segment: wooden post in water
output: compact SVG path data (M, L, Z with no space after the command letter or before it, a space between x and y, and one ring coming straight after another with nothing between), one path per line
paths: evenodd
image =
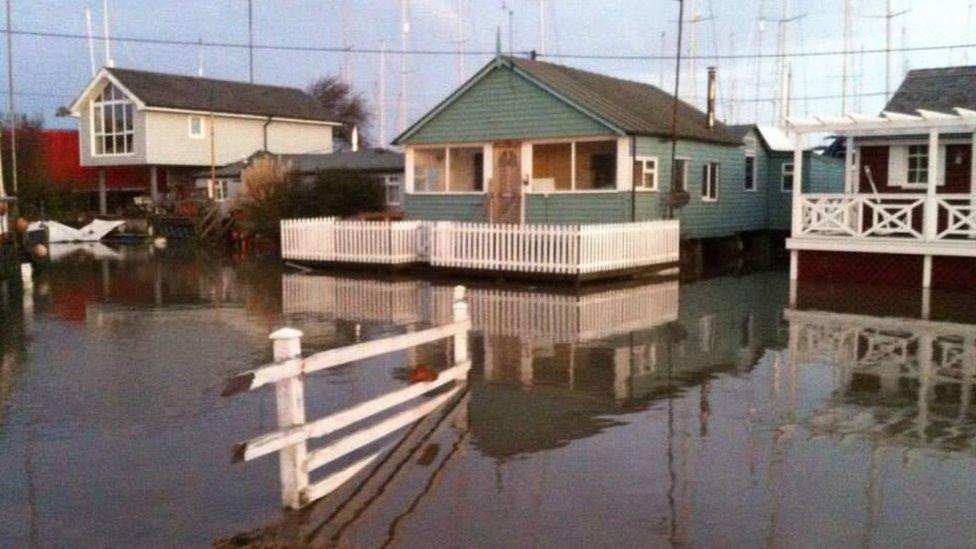
M453 288L453 322L459 322L469 320L469 313L468 304L465 298L465 287L460 285ZM468 343L468 335L467 330L461 330L453 338L453 364L458 365L467 361L469 356Z
M301 495L308 486L309 478L305 466L307 447L305 439L280 451L280 478L282 490L282 503L286 508L297 509L302 506ZM305 412L303 378L300 374L275 382L278 425L281 429L305 424ZM269 336L273 343L273 357L276 364L301 357L301 343L302 331L290 328L283 328L276 331Z

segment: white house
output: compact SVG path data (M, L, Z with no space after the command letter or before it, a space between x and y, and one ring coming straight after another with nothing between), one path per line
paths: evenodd
M87 167L145 166L150 170L151 192L154 202L159 200L159 168L163 169L169 186L189 182L189 174L203 166L222 166L245 158L257 151L285 154L331 153L333 128L339 126L314 98L300 89L117 68L102 68L71 106L70 113L79 120L80 164ZM99 181L101 211L105 211L107 202L104 177L101 173Z

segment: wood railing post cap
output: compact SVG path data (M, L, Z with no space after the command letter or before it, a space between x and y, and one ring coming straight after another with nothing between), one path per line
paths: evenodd
M292 328L286 327L280 329L273 332L269 335L269 339L274 340L280 340L297 339L303 337L303 332L299 330Z

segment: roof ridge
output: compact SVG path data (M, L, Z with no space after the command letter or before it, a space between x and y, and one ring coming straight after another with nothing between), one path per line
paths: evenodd
M258 87L297 91L309 95L306 91L298 87L259 83L209 77L154 71L121 67L104 67L108 72L119 71L137 73L167 77L173 77L184 78L193 80L220 83L225 83Z

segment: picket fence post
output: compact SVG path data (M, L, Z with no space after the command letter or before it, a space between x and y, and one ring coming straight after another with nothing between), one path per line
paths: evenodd
M304 440L280 451L280 477L282 489L282 503L286 508L297 509L302 506L302 494L309 485L309 477L305 465L307 450L306 442ZM280 380L275 383L278 428L286 428L305 424L304 383L300 375ZM273 343L273 359L277 363L301 357L301 343L302 331L290 328L282 328L272 333L269 337Z

